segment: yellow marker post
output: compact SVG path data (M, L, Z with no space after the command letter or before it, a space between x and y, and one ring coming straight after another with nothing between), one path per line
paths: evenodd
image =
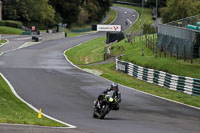
M38 119L41 119L42 117L42 111L41 108L38 114Z

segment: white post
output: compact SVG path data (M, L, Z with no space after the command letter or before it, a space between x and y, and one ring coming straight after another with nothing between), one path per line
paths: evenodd
M144 0L142 0L142 33L141 44L142 56L144 56L143 42L143 20L144 22L143 18L144 20L144 8L143 10L144 6L143 8L144 4Z
M2 19L2 1L0 0L0 22Z
M155 34L157 30L156 31L157 27L157 13L158 9L157 4L157 0L156 1L156 17L155 30ZM157 57L157 43L156 45L157 42L155 40L155 48L154 49L155 53L155 57Z

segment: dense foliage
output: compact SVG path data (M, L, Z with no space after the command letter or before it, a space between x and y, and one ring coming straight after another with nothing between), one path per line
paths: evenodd
M53 26L56 24L61 22L66 23L69 25L74 24L80 24L91 23L95 21L101 21L102 19L105 15L111 5L111 1L109 0L2 0L3 4L3 19L8 20L16 20L21 21L24 23L36 23L46 25L46 27Z
M145 5L151 7L155 7L156 5L156 0L143 0ZM138 5L141 5L142 4L142 0L113 0L116 1L120 1L125 2L134 3ZM166 5L166 1L168 0L157 0L158 7L162 7Z
M16 20L24 22L28 22L35 21L33 22L43 23L47 25L51 25L55 24L54 18L55 16L55 11L52 6L48 4L48 0L3 0L3 19L8 20Z
M168 0L167 3L167 7L166 7L162 9L161 10L163 21L164 23L180 19L191 16L195 15L200 14L200 0Z

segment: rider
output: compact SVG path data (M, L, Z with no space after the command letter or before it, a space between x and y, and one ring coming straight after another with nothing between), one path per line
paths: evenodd
M100 104L102 104L98 102L103 99L103 98L109 91L113 91L113 89L116 93L117 98L117 102L114 108L112 109L115 110L119 110L119 104L121 101L121 94L119 90L118 85L117 83L112 83L110 89L107 89L101 93L98 97L98 100L95 101L95 107L99 107L100 109Z

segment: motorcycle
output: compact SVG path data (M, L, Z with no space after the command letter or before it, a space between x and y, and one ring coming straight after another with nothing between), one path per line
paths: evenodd
M93 117L96 118L100 119L104 119L105 115L106 115L114 108L117 103L117 99L116 92L114 91L109 91L105 96L104 94L100 100L99 100L97 105L94 105L94 110ZM94 104L96 102L95 100Z

